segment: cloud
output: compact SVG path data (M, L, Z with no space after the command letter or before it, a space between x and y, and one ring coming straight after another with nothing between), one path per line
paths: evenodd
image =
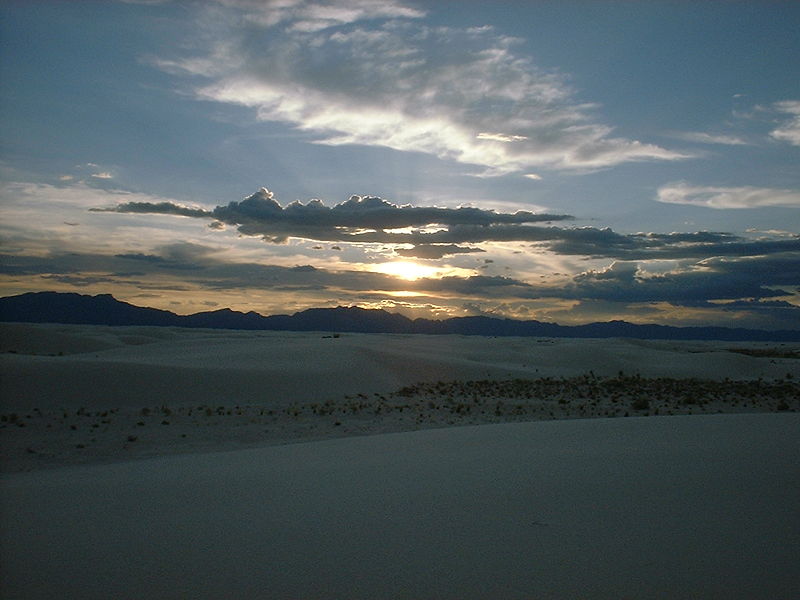
M616 260L604 268L585 271L570 278L552 277L529 282L511 277L476 275L465 277L422 278L406 281L384 273L343 268L331 269L302 263L290 266L234 261L223 251L201 244L180 242L163 245L146 252L119 253L115 255L68 252L24 256L7 254L0 257L0 272L18 281L38 281L38 286L54 284L85 288L148 290L191 292L206 301L216 293L269 294L270 311L286 309L285 301L302 302L304 307L325 304L333 297L337 303L357 303L367 298L381 299L398 292L409 293L438 307L459 307L466 303L516 306L517 313L523 306L555 307L569 302L617 304L616 317L625 315L629 305L650 304L653 318L663 316L659 303L711 311L717 314L734 311L762 314L761 326L770 326L770 314L778 322L791 324L790 316L797 314L797 306L785 301L800 280L800 251L753 257L718 257L678 263L670 272L656 274L648 271L648 262ZM641 306L631 313L642 314Z
M520 42L489 27L462 28L430 26L421 20L425 13L402 4L384 1L325 4L288 2L224 2L224 17L217 10L205 23L210 46L198 54L156 61L161 68L202 78L195 91L201 99L252 107L261 120L283 122L315 135L315 143L330 145L358 144L418 152L482 168L482 175L501 175L540 167L564 170L592 170L635 161L686 159L690 155L614 134L613 129L596 116L598 106L577 101L565 75L541 68L519 51Z
M482 140L489 140L502 142L507 143L527 140L529 138L527 136L517 135L510 135L498 133L492 133L482 132L477 134L476 138Z
M785 141L795 146L800 146L800 101L782 101L774 104L773 107L779 112L791 115L791 118L770 133L771 137L781 141Z
M90 212L140 213L138 214L161 214L200 218L213 216L211 212L201 208L197 208L189 207L168 201L158 202L148 202L134 201L119 204L112 208L90 208Z
M677 138L693 142L707 144L732 145L746 145L749 143L742 138L734 136L721 134L714 134L703 132L677 132L672 135Z
M212 229L220 229L223 224L234 226L241 235L258 236L271 243L285 243L290 237L329 242L408 244L420 249L402 250L403 255L424 258L440 258L449 254L478 251L461 245L495 242L533 242L556 254L615 258L629 260L694 258L720 256L748 256L800 250L800 237L750 240L725 232L655 233L620 234L609 228L538 226L533 223L572 219L569 215L539 214L523 211L506 213L469 207L453 208L400 206L374 196L353 196L348 200L329 208L316 198L305 203L294 202L282 208L269 190L263 188L247 198L208 210L189 207L170 202L126 202L111 208L91 209L99 212L163 214L213 219Z
M482 248L464 247L452 244L420 244L409 249L403 248L394 250L399 256L426 259L440 259L446 256L467 253L480 253L485 252Z
M204 268L212 258L216 250L200 244L185 242L180 242L161 246L158 254L132 253L116 254L115 258L143 263L163 269L184 271L185 270L195 270Z
M776 300L762 301L749 299L751 300L738 300L725 303L720 306L725 310L735 310L745 308L751 310L759 310L779 308L788 309L792 311L797 317L800 310L800 306L788 302L783 300Z
M312 32L365 20L403 18L422 18L426 13L420 9L389 0L344 0L311 2L304 0L217 0L221 5L238 9L248 22L263 27L271 27L282 24L288 24L291 31Z
M569 233L549 244L549 250L559 254L588 256L594 258L614 258L628 260L665 260L701 258L725 256L751 256L800 251L800 237L796 236L790 239L761 239L749 240L729 233L704 231L692 233L640 233L625 235L617 234L610 230L563 230Z
M91 177L97 179L113 179L113 175L109 172L101 172L97 173L91 174Z
M126 202L110 208L92 208L94 212L167 214L190 217L216 219L211 225L213 229L220 229L223 224L235 226L242 235L261 236L270 242L281 243L292 237L311 239L319 241L334 241L400 243L440 243L432 238L428 240L422 232L398 233L390 230L439 226L448 228L468 226L484 229L491 225L560 221L572 219L570 215L532 213L528 211L505 213L471 207L454 208L401 206L374 196L351 196L347 201L328 207L321 200L313 199L304 204L298 201L283 207L275 200L274 194L265 188L240 201L234 201L211 210L189 207L171 202ZM451 243L449 239L440 242Z
M274 194L264 187L257 192L241 201L231 202L227 205L215 208L212 214L217 220L234 225L257 223L284 223L307 227L322 227L388 229L425 226L434 224L445 225L459 225L466 224L483 226L500 223L526 223L565 220L572 219L571 215L541 214L524 211L505 213L471 207L452 208L400 206L378 197L353 195L346 201L327 208L321 200L313 199L304 204L298 201L291 203L284 208L274 199Z
M574 277L573 282L561 291L562 297L573 297L577 299L595 299L630 302L669 302L681 304L703 301L726 299L769 298L786 296L790 293L775 286L795 285L800 279L800 253L786 253L774 256L738 257L719 257L707 259L684 266L674 271L658 275L649 274L642 270L639 264L616 262L606 269L598 271L588 271Z
M658 191L657 200L664 203L697 205L718 209L742 209L775 206L800 207L800 191L784 189L762 188L749 186L735 187L693 186L683 181L662 186Z

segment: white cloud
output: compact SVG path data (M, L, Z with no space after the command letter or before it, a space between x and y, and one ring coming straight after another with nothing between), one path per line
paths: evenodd
M528 173L523 175L525 177L532 180L537 180L537 181L542 179L542 176L538 174L534 173Z
M683 181L662 186L658 191L657 200L664 203L697 205L718 209L742 209L775 206L800 207L800 191L781 189L750 187L752 186L733 187L693 186Z
M774 104L774 108L780 112L792 115L792 117L770 133L773 138L790 143L791 145L800 146L800 101L782 101Z
M425 11L390 0L334 0L311 2L304 0L217 0L218 4L240 10L247 20L262 27L270 27L287 22L291 31L314 32L331 27L348 24L363 20L401 18L419 18L425 15Z
M93 213L89 209L100 206L129 202L165 203L174 200L154 195L116 190L99 189L84 182L69 182L65 185L24 182L5 182L0 185L0 235L6 243L6 250L18 246L27 250L69 252L103 252L141 247L156 243L167 243L174 240L201 241L210 236L193 219L175 219L160 224L151 218L142 218L136 215L121 215Z
M483 140L489 140L509 143L510 142L523 141L528 139L528 136L515 135L511 135L499 133L494 133L482 132L477 134L476 138Z
M730 135L714 134L703 132L679 132L674 134L675 137L693 142L708 144L733 145L746 145L747 141L742 138Z
M316 143L331 145L357 144L420 152L483 168L482 176L501 175L541 167L566 170L591 170L633 161L682 159L688 155L635 140L613 136L613 129L597 120L595 105L577 102L563 75L537 67L530 58L515 52L519 40L501 35L492 26L466 29L427 26L419 20L423 13L401 4L380 0L329 3L271 2L263 3L223 0L225 7L238 9L240 18L221 19L217 13L206 23L207 38L215 40L201 55L157 62L165 70L203 76L207 81L196 90L202 99L253 107L261 120L283 122L316 134ZM242 26L242 14L249 25Z
M95 173L91 175L92 178L101 179L112 179L113 175L109 172L98 172L100 173Z

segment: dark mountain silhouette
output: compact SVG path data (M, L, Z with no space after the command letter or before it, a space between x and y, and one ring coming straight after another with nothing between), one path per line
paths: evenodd
M137 306L117 300L109 294L90 296L73 293L33 292L0 299L0 322L17 322L110 325L169 326L221 329L308 331L382 333L449 334L495 336L519 336L593 338L624 337L646 339L753 341L800 341L800 331L772 331L718 327L676 327L650 324L641 325L620 321L602 322L576 326L565 326L532 320L522 321L481 316L451 318L443 320L414 319L381 310L369 310L356 307L315 308L288 315L263 316L255 312L242 313L227 308L188 315L178 315L169 311Z
M72 293L38 292L9 297L0 298L0 320L5 321L32 322L44 322L76 324L123 325L151 325L160 326L179 325L179 316L171 312L157 309L140 307L116 300L111 294L91 296Z

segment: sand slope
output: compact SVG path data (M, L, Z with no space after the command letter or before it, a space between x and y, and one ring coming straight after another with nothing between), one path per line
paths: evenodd
M783 414L580 420L467 427L316 442L225 453L201 454L7 475L2 478L2 597L7 598L417 598L659 598L795 598L800 580L800 469L800 415Z
M800 415L794 394L800 374L798 345L510 338L250 332L7 324L0 326L0 434L3 474L0 479L0 598L461 598L793 598L799 586L800 542ZM554 382L558 389L520 404L495 397L503 379L616 375L620 370L646 378L617 378L625 390L574 392L582 385L601 390L594 377ZM651 389L649 377L736 379L731 401L716 398L725 385L691 382L684 402L662 392L681 388L666 381ZM726 402L736 411L782 410L780 414L664 416L672 411L715 412ZM584 416L646 414L659 408L659 418L573 419ZM468 423L541 417L562 420L472 426ZM450 381L446 386L414 386L411 395L389 393L420 382ZM730 348L769 349L769 357L730 352ZM487 379L493 382L459 390L462 381ZM368 435L427 427L424 431ZM645 398L650 407L634 409Z

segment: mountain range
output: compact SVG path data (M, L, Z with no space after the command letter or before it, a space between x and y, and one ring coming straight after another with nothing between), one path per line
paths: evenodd
M74 293L44 292L32 292L19 295L0 298L0 322L53 323L126 326L166 326L224 329L341 332L425 334L459 334L463 335L598 338L621 337L647 339L753 341L800 341L800 331L785 330L773 331L720 327L679 327L649 324L635 324L622 321L600 322L574 326L567 326L530 320L524 321L484 316L457 317L441 320L411 319L399 314L355 307L313 308L290 315L264 316L252 311L245 313L226 308L187 315L179 315L169 311L137 306L117 300L110 293L93 296Z

